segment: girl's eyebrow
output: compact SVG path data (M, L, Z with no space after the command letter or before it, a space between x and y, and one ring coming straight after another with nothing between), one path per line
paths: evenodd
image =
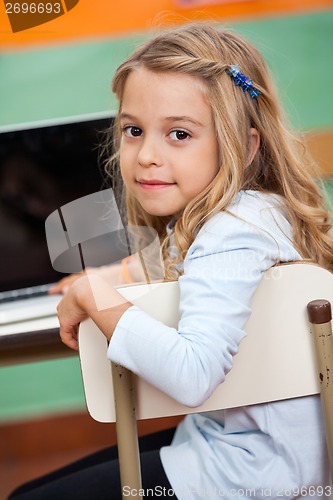
M165 118L165 121L169 121L174 122L172 121L181 122L188 122L193 124L197 126L201 126L202 128L203 124L201 122L191 117L187 116L171 116Z
M137 118L130 114L125 112L122 112L121 114L120 112L119 119L128 119L133 121L137 120Z
M174 116L166 117L165 116L164 121L173 122L188 122L194 124L195 126L199 126L202 127L203 125L201 122L193 118L188 116L183 115L181 116ZM125 119L136 121L139 119L129 113L125 112L121 112L123 113L120 113L119 118L120 120Z

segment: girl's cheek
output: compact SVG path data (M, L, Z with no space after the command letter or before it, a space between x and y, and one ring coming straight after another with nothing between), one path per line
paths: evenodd
M130 180L130 173L126 168L122 168L120 165L120 172L122 180L127 190L129 188Z

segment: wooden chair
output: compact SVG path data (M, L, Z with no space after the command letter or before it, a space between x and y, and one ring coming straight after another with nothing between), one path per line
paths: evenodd
M141 484L136 420L243 406L321 393L327 440L331 466L333 471L333 352L330 303L333 303L333 274L314 264L300 262L273 267L266 272L253 298L252 313L246 326L247 336L241 343L238 354L234 358L234 365L225 381L203 405L197 408L186 408L119 365L114 365L106 358L107 340L90 319L82 323L79 334L79 347L82 373L87 407L91 417L100 422L116 422L118 446L122 484L139 491ZM118 289L125 297L154 317L171 326L177 326L179 317L178 311L179 293L177 281L124 287ZM247 359L258 359L255 365Z

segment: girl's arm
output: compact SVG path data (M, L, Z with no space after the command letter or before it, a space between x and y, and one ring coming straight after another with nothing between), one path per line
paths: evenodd
M61 279L48 293L65 293L64 297L58 305L58 314L60 325L60 335L63 342L72 349L78 350L78 330L80 322L90 316L97 325L109 341L117 323L122 315L132 304L124 301L124 297L115 290L114 286L138 282L144 282L145 276L138 254L123 259L121 263L94 269L88 269L83 273L71 275Z
M111 284L115 286L132 283L143 282L145 277L138 255L133 255L124 259L119 263L114 264L93 269L88 269L89 272L93 271L94 273L103 277ZM65 277L58 281L53 287L49 289L49 294L65 294L69 288L73 283L84 275L84 273L76 273Z
M78 329L80 322L90 316L109 341L121 316L132 304L128 302L115 290L114 286L133 283L145 283L147 275L143 268L141 260L137 253L122 260L121 263L94 269L87 269L84 273L71 275L63 279L49 293L66 293L58 306L58 313L60 325L60 334L63 342L69 347L78 350ZM162 267L159 272L162 273Z

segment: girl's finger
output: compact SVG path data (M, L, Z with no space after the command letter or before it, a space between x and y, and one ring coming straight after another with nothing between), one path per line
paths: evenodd
M48 291L49 294L53 294L66 293L66 292L71 284L83 275L81 274L73 274L71 275L66 277L62 279L53 286Z
M63 343L70 348L76 350L78 350L78 325L75 327L70 327L60 326L60 336Z

